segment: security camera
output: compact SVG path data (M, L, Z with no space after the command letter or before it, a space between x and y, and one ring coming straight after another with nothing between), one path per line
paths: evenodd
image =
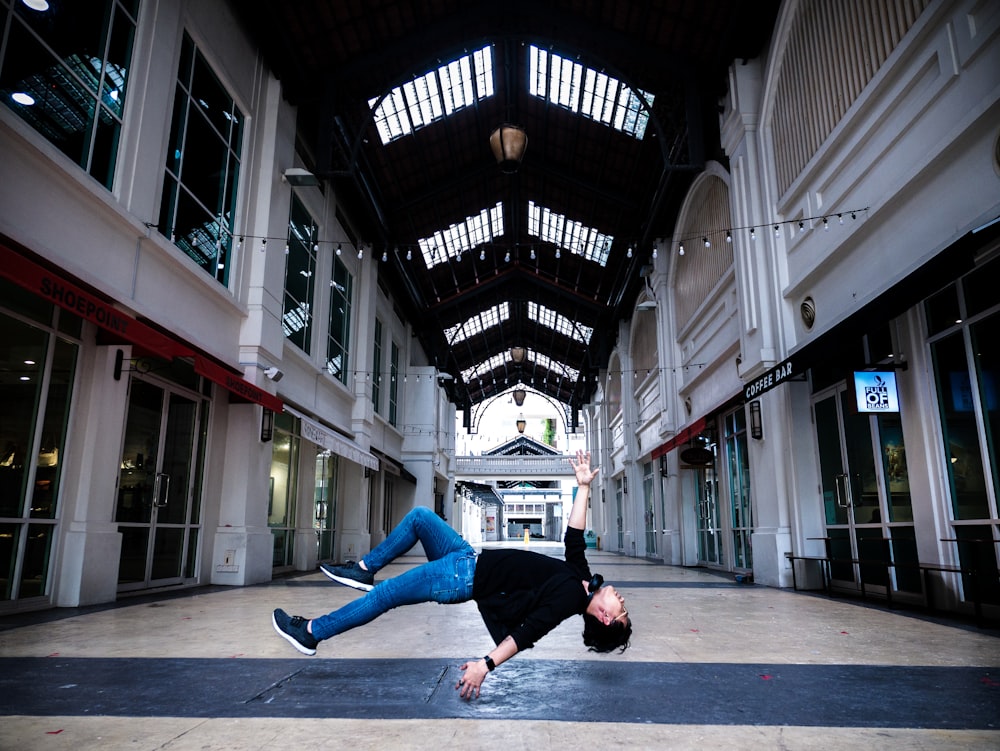
M279 368L272 366L264 369L264 375L269 379L275 382L280 381L284 374Z

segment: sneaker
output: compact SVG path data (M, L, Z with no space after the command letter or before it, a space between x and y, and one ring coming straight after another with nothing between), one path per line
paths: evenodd
M374 586L374 574L360 567L357 562L346 566L334 566L326 564L320 564L321 572L332 580L347 586L364 591L371 591Z
M281 609L275 609L272 616L272 623L277 633L285 639L300 652L307 655L315 655L318 642L307 629L308 620L299 616L290 616Z

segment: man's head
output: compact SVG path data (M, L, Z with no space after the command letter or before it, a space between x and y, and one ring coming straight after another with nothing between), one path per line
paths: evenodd
M623 598L612 585L602 584L592 593L583 617L585 626L583 634L584 644L592 651L609 653L617 649L621 652L628 648L632 629L632 623Z

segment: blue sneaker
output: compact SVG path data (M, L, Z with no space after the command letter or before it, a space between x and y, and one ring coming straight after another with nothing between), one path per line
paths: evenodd
M321 572L332 580L347 586L364 591L371 591L374 586L374 574L360 567L357 562L346 566L334 566L326 564L320 564Z
M277 633L285 639L300 652L306 655L315 655L318 642L307 629L308 620L299 616L290 616L281 609L275 609L272 616L272 623Z

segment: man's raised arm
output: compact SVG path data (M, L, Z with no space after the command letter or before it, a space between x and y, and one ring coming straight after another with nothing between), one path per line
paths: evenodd
M568 526L581 530L585 529L590 486L600 468L590 469L591 455L589 451L578 450L576 460L569 460L575 472L578 488L568 520Z

